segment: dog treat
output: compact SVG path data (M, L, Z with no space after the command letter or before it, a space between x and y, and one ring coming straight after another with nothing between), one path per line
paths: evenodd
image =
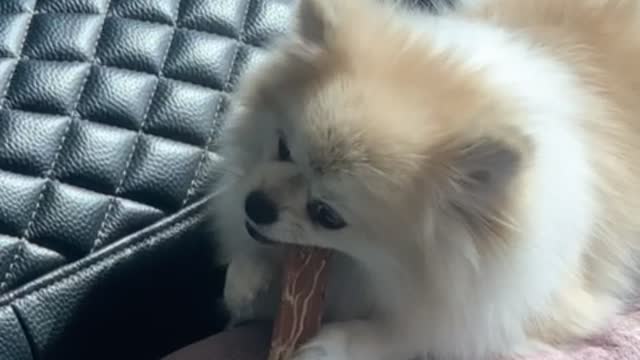
M281 297L278 313L274 324L270 350L268 360L288 360L299 345L308 340L317 333L321 324L327 280L327 267L330 254L329 250L316 248L296 246L288 246L283 273L283 279Z

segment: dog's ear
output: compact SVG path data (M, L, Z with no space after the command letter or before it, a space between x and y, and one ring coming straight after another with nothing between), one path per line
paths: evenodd
M453 180L463 192L472 193L473 197L489 198L505 188L517 173L522 163L523 157L522 151L515 146L499 140L484 138L458 148L450 164L452 172Z
M326 46L332 30L338 21L339 9L339 2L344 0L300 0L297 8L295 22L297 34L305 43L320 47Z
M337 36L342 31L349 31L353 30L353 23L372 25L377 23L376 17L380 17L380 13L374 12L383 9L381 0L299 0L294 17L294 28L297 36L306 44L322 48L330 45L331 39ZM362 21L367 18L367 22Z
M490 138L484 138L466 144L462 146L456 146L447 162L446 181L444 198L449 205L450 209L456 212L472 226L477 225L486 226L488 217L493 217L507 201L514 182L524 169L528 152L527 142L520 143Z

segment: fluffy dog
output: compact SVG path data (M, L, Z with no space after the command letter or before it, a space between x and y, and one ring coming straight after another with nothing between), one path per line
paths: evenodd
M526 352L570 343L596 333L611 316L622 310L635 271L640 223L640 2L633 0L475 0L437 16L404 9L396 4L371 0L299 0L293 30L278 43L255 70L242 78L221 143L224 174L215 203L219 234L229 266L224 299L236 320L273 316L278 289L274 281L281 256L273 242L313 245L335 249L340 254L332 265L327 323L319 335L297 352L295 360L403 360L429 353L443 358L472 359Z

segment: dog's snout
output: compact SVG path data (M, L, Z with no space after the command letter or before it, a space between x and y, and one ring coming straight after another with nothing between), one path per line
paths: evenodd
M275 202L268 197L263 191L253 191L245 198L245 211L248 217L255 223L261 225L268 225L277 221L278 217L278 210Z

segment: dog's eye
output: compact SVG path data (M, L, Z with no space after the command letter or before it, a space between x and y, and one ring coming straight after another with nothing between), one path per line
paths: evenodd
M291 157L290 152L285 140L284 140L282 136L280 136L278 142L278 160L281 161L291 161Z
M341 216L332 208L327 204L319 200L315 200L308 203L307 208L308 215L311 220L315 223L327 229L333 230L337 230L342 228L347 225Z

